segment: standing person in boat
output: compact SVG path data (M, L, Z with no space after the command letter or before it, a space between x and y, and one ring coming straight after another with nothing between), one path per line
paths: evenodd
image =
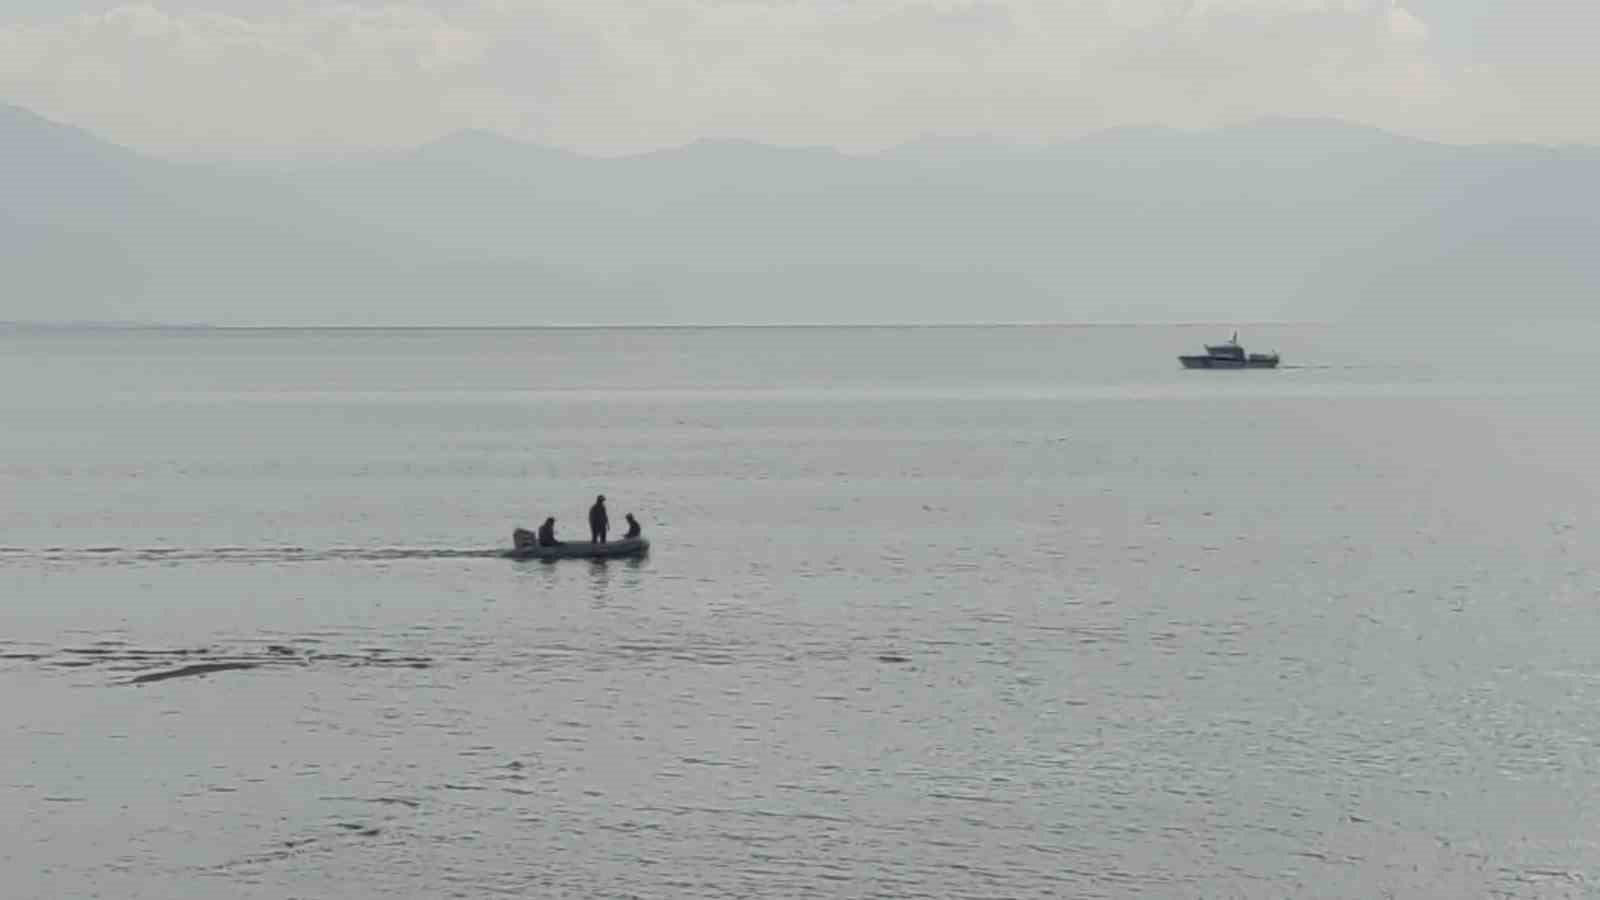
M642 533L642 528L632 513L627 513L625 518L629 526L624 539L636 539L640 537Z
M595 503L589 510L589 522L591 530L591 543L606 543L609 524L609 518L604 505L605 501L605 495L599 495Z
M555 537L555 518L552 516L547 518L538 531L538 544L542 547L551 547L560 546L561 543Z

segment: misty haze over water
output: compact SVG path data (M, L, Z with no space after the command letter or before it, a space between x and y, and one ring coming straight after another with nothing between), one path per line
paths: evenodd
M1 320L293 325L471 325L1042 321L1195 322L1374 320L1453 324L1467 320L1592 319L1600 225L1600 150L1522 145L1449 146L1326 120L1271 119L1207 133L1128 128L1033 150L980 141L921 141L870 156L716 140L635 156L602 160L467 131L409 150L320 163L248 164L181 163L146 157L15 107L0 107L0 141L9 162L0 173L0 259L9 283Z

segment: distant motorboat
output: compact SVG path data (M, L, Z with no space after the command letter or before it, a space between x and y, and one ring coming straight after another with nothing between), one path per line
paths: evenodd
M1235 369L1258 368L1270 369L1278 367L1280 359L1276 352L1268 354L1252 353L1247 354L1238 341L1238 334L1236 330L1229 341L1222 344L1205 346L1206 355L1180 355L1179 359L1185 369Z

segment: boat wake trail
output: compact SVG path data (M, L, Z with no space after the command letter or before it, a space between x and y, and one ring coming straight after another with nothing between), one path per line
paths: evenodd
M0 665L35 665L48 670L66 672L90 671L106 674L110 684L145 685L180 679L253 670L301 669L335 667L347 669L430 669L437 663L435 657L379 646L341 649L327 645L322 638L309 636L279 637L273 643L265 640L234 642L232 646L204 646L179 648L139 646L113 637L75 646L55 647L32 642L22 643L0 640Z
M113 564L192 563L305 563L337 561L378 562L439 559L497 558L505 553L500 549L465 549L397 547L359 548L348 547L314 548L287 546L248 547L232 546L205 548L134 548L114 546L76 548L60 547L33 548L17 547L0 547L0 566L10 562L94 563Z

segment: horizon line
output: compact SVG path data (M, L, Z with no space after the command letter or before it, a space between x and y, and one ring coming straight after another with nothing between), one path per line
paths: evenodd
M573 323L447 325L443 324L249 324L112 322L0 321L0 329L71 331L509 331L634 330L895 329L1021 328L1176 328L1203 327L1320 327L1334 324L1329 320L1283 320L1271 319L1237 320L1209 319L1160 321L1126 320L1042 320L960 321L805 322Z

